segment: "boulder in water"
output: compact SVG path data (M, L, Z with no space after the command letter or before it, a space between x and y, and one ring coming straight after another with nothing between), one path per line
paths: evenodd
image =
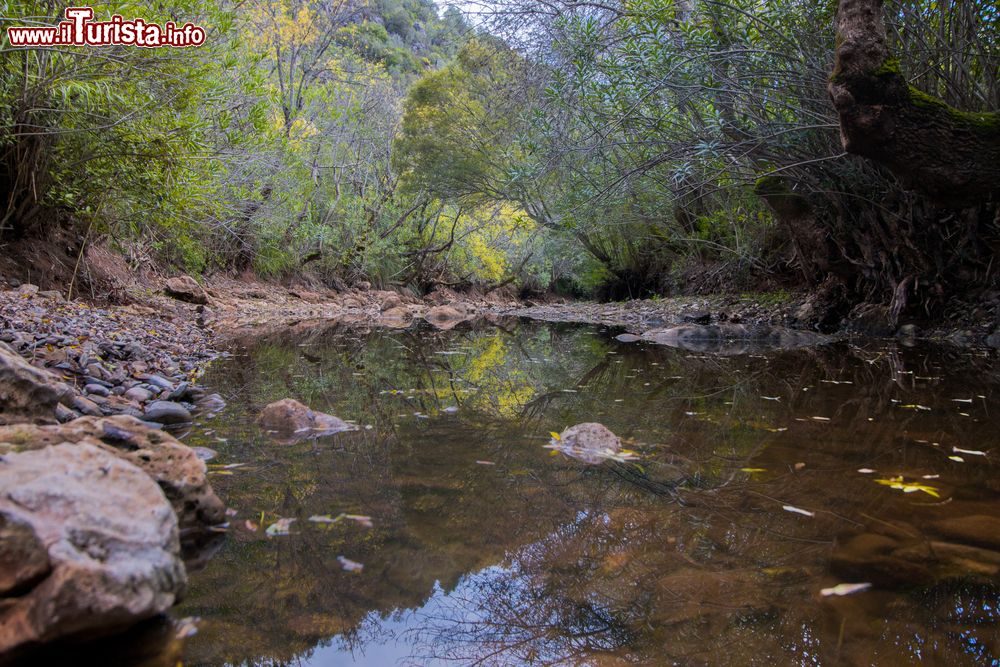
M548 447L556 450L573 458L589 464L598 464L608 460L626 460L632 456L622 456L621 439L603 425L599 423L581 423L568 428L561 433L553 435L553 439Z
M272 431L283 437L289 437L294 439L316 437L355 429L356 427L332 415L314 411L294 399L287 398L269 404L263 409L258 417L257 422L261 428Z

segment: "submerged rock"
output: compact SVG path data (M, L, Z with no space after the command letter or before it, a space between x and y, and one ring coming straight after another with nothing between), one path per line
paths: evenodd
M843 578L869 581L879 588L906 588L921 587L951 581L995 583L1000 575L1000 551L990 547L996 544L996 538L984 532L996 527L995 520L980 516L954 519L935 524L938 531L957 541L934 541L920 535L891 536L868 532L838 537L831 555L830 566L833 573Z
M23 422L55 423L56 419L56 410L59 403L70 399L71 389L50 372L32 366L6 344L0 342L0 424Z
M173 506L181 529L186 531L224 522L224 505L214 492L207 477L207 468L195 451L181 443L165 432L150 428L137 419L129 416L115 416L104 418L84 417L59 426L40 426L24 425L0 427L0 455L36 450L59 444L88 444L99 448L138 467L156 482Z
M764 348L773 349L793 349L824 344L830 342L830 338L817 333L771 326L750 327L740 324L724 324L708 325L686 324L668 328L655 329L644 332L640 338L651 342L692 351L707 352L715 352L725 354L740 354Z
M293 439L317 437L334 433L356 429L356 427L332 415L314 411L296 400L287 398L269 404L263 409L258 417L257 422L261 428L275 432L280 436Z
M0 461L0 619L0 653L65 637L84 637L117 631L168 610L183 594L186 584L174 512L156 483L135 466L90 443L56 445L39 450L7 454Z
M932 525L937 532L948 538L969 544L1000 551L1000 518L987 515L971 515L934 522Z
M167 279L164 290L167 295L182 301L204 305L209 303L208 295L202 287L190 276L185 275Z

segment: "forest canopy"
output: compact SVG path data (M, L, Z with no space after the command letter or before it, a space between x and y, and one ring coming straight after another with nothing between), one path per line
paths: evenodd
M892 320L907 308L941 309L955 292L993 289L998 219L997 192L983 191L961 201L943 201L928 169L914 182L883 156L883 128L852 145L843 103L845 50L836 16L857 3L796 0L616 0L609 2L490 0L445 8L427 0L257 0L247 3L170 1L160 6L97 4L96 17L140 14L149 22L192 21L208 28L205 45L189 49L67 48L1 48L0 242L39 235L57 225L114 248L133 264L162 263L205 275L220 271L278 277L309 271L325 279L427 290L437 285L517 289L616 298L694 291L809 285L826 299L827 320L861 303L879 305ZM886 55L868 74L873 85L850 88L851 105L891 75L907 104L938 108L963 122L988 151L1000 132L1000 14L991 0L876 2ZM63 8L55 3L17 1L4 5L4 24L52 25ZM911 137L936 151L941 131Z

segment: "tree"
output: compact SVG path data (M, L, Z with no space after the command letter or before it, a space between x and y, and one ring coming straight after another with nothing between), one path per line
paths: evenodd
M872 159L885 166L907 186L926 194L937 202L959 208L975 206L1000 193L1000 112L982 113L959 111L940 99L909 84L900 69L899 60L892 57L888 46L883 14L883 0L840 0L837 21L838 47L828 90L839 117L844 150Z

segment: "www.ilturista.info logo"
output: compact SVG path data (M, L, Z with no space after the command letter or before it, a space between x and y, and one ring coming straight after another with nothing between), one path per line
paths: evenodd
M11 26L6 30L11 47L78 46L96 46L127 45L147 48L200 46L205 40L205 29L189 22L179 27L173 22L167 22L162 26L139 19L125 20L119 15L112 16L110 21L93 22L94 10L89 7L70 7L65 10L66 19L55 26L43 27Z

